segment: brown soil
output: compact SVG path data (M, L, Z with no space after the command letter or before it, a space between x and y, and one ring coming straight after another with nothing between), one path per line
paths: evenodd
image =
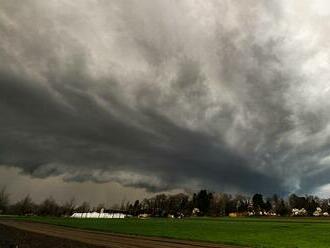
M73 247L71 248L82 247L90 248L99 247L124 248L206 248L235 248L232 246L227 246L197 242L151 237L146 237L98 232L77 229L52 225L47 224L27 222L8 220L0 220L0 245L2 241L4 245L17 244L19 248L24 247ZM11 246L0 246L1 248Z
M90 245L68 239L59 238L45 235L26 231L0 224L0 248L47 248L95 248L98 246Z

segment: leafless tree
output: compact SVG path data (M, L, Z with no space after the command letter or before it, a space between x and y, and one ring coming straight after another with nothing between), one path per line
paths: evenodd
M0 214L6 213L7 209L8 211L9 201L9 192L8 194L7 190L5 186L1 188L0 193Z
M71 199L67 201L63 204L61 208L62 210L62 215L66 216L70 216L72 215L74 211L76 206L75 199L76 198L71 198Z

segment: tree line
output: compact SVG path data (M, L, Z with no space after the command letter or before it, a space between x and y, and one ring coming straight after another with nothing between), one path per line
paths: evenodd
M242 215L269 215L286 216L291 215L294 209L304 209L304 216L313 216L317 209L322 209L323 212L330 212L330 199L322 199L312 195L300 196L292 194L285 198L279 196L275 194L270 197L265 197L261 194L255 194L251 196L240 194L215 193L207 190L201 190L191 195L182 193L170 195L162 194L158 194L150 198L147 198L133 202L123 202L119 205L117 204L107 208L104 204L93 206L86 202L78 204L72 199L61 204L57 203L51 196L38 204L34 202L29 195L14 203L10 203L10 198L5 188L0 189L0 214L30 215L51 216L69 216L76 212L90 212L95 211L99 212L102 208L109 212L122 212L133 216L137 216L141 214L146 214L157 217L176 216L189 216L193 215L202 216L227 216L231 214Z

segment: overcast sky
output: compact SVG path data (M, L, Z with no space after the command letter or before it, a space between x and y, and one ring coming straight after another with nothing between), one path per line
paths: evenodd
M2 183L11 179L10 191L22 196L24 182L28 181L35 198L39 198L35 189L43 185L43 192L57 192L59 199L86 192L85 188L99 190L98 200L108 194L119 202L122 197L141 197L155 192L206 188L216 191L278 193L283 194L292 192L303 193L322 191L327 194L330 181L330 3L326 0L227 1L157 0L88 0L84 1L54 0L0 0L0 170Z

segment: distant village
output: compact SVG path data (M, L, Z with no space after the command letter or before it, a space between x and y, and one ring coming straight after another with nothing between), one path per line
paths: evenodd
M124 202L120 205L116 205L108 207L101 203L96 206L91 206L87 201L77 205L74 199L60 204L50 197L39 204L34 203L29 195L17 202L10 202L10 196L3 187L0 192L0 214L24 215L53 216L59 216L77 218L122 218L137 217L142 218L156 217L179 218L194 216L207 216L216 217L227 216L231 217L252 216L267 216L271 217L280 216L292 216L296 217L303 216L328 217L330 212L330 199L322 199L314 195L299 196L292 194L284 198L275 194L270 197L265 197L261 194L255 194L250 196L239 194L233 195L225 193L216 193L206 190L202 190L191 195L182 193L173 195L158 194L153 197L131 202Z

